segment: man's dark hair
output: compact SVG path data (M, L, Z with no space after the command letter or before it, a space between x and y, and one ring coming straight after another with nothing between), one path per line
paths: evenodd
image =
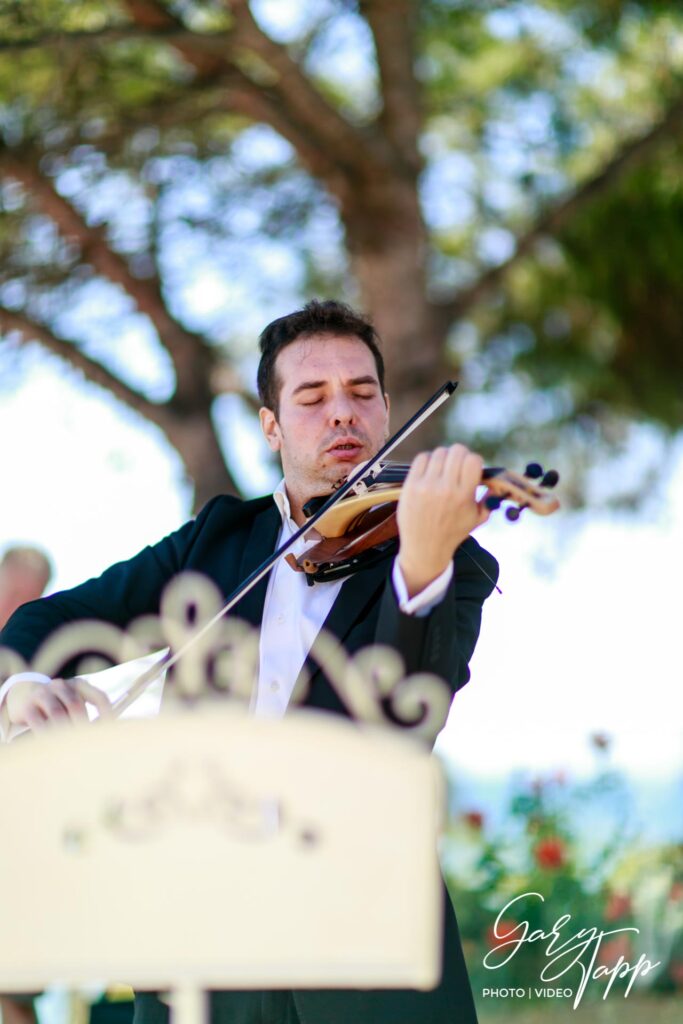
M271 322L262 332L259 339L261 355L257 376L258 391L262 404L278 414L280 384L277 379L275 368L276 357L281 350L296 340L317 335L338 335L348 337L356 337L365 343L374 357L381 392L384 394L384 362L379 347L379 337L369 321L346 304L332 300L312 300L301 309Z

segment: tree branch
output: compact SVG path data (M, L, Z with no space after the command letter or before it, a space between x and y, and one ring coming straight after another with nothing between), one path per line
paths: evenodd
M138 108L122 122L123 130L107 131L97 137L97 145L107 151L111 151L132 133L149 124L162 129L186 123L188 116L195 123L204 117L223 112L239 114L254 122L267 124L292 145L302 164L312 176L320 180L339 201L347 201L357 193L355 183L339 165L333 155L318 146L304 127L294 121L274 88L256 85L241 69L226 62L222 70L207 81L200 78L185 86L182 97L171 102L166 97L143 108ZM200 109L187 111L187 107L198 100L201 104Z
M30 318L26 314L0 307L0 333L18 332L23 343L36 342L83 373L88 380L108 390L127 405L158 425L165 425L164 406L152 402L142 394L125 383L102 365L85 354L75 342L60 338L45 326Z
M182 41L176 48L205 82L209 73L217 84L227 69L231 71L231 88L225 97L225 106L256 121L267 123L292 144L309 172L321 179L336 198L345 206L352 202L361 181L383 181L396 163L396 155L384 142L380 133L361 132L349 123L322 95L284 48L262 31L254 19L247 0L231 0L226 6L232 18L231 34L232 43L221 68L216 64L207 67L192 50L192 39ZM125 0L126 9L140 27L150 27L157 31L181 24L159 0Z
M189 33L174 45L188 63L204 77L210 74L216 76L229 65L242 73L242 89L235 95L242 105L241 112L257 110L256 120L264 120L294 144L309 166L326 164L329 173L335 164L337 177L366 174L371 166L380 175L386 170L379 146L374 144L369 134L359 132L332 106L303 73L284 47L270 39L257 25L247 0L230 0L229 9L232 19L230 48L207 66L207 54L195 50L193 44L194 33ZM136 24L142 28L150 28L157 32L181 27L181 23L157 0L126 0L125 6ZM258 58L255 63L249 59L250 53Z
M328 103L283 47L275 42L261 30L254 19L247 0L232 0L227 7L233 20L231 31L232 42L229 54L224 55L223 66L229 61L243 72L244 78L255 89L268 91L270 95L269 109L280 122L285 118L296 137L308 137L308 152L314 147L320 152L332 154L337 165L358 171L362 165L361 156L368 160L369 140L355 129L337 110ZM183 26L159 0L125 0L125 7L138 27L152 28L155 32ZM208 71L215 75L219 70L218 64L206 65L205 55L194 51L191 32L188 36L175 45L183 58L205 78ZM248 53L255 55L263 65L251 67L246 57ZM278 98L277 110L273 110L273 96Z
M354 192L354 173L339 163L334 154L319 146L302 124L293 119L277 90L264 87L256 88L245 75L239 85L235 79L234 84L225 90L216 109L240 114L257 123L266 123L291 144L302 164L314 178L319 179L339 201L346 201Z
M413 0L361 0L360 9L372 31L380 76L383 105L380 122L385 134L392 142L412 177L420 171L423 162L418 147L418 142L423 120L420 102L419 84L415 75L415 39L417 16L417 6Z
M178 398L191 398L194 390L202 385L214 362L214 354L202 337L183 328L167 311L158 278L143 280L132 274L124 258L110 248L103 228L88 225L81 213L57 192L51 179L42 174L34 154L22 151L21 158L10 150L0 151L0 166L12 177L24 184L44 212L54 221L63 237L75 240L80 248L83 261L89 263L104 277L123 288L141 312L148 316L170 356L176 372Z
M94 32L49 33L33 39L0 44L0 49L14 50L50 46L80 50L94 43L112 43L125 40L158 41L170 44L193 69L202 85L229 85L222 105L256 121L267 123L292 144L311 173L323 180L337 198L348 201L360 179L382 180L389 166L396 166L396 156L381 141L381 137L357 130L326 100L283 47L272 40L257 25L245 0L233 0L230 9L235 23L228 32L198 33L188 29L158 0L126 0L125 6L134 22L134 27L113 27Z
M261 87L266 86L278 97L281 111L288 119L322 153L327 155L347 178L364 178L368 175L377 176L386 173L388 156L379 138L355 128L339 111L328 102L289 54L286 48L272 40L256 23L247 0L231 0L229 8L234 20L235 43L261 60L272 76L272 82L256 82Z
M670 106L662 119L642 135L626 143L602 169L542 215L526 233L518 238L514 251L508 259L484 272L477 281L454 296L451 300L436 305L437 311L449 322L463 315L486 294L499 284L504 276L521 258L529 253L540 238L557 233L571 221L573 217L597 197L612 188L626 174L635 168L660 144L683 128L683 95Z
M173 46L203 79L220 73L225 63L226 54L205 50L201 42L199 46L194 45L195 33L186 29L182 21L170 12L166 6L156 0L123 0L123 5L127 10L135 25L142 29L154 34L167 31L180 33ZM201 41L207 38L207 34L197 35Z
M0 52L18 52L49 47L64 50L76 51L87 50L94 45L107 45L122 42L134 42L141 41L170 43L178 48L190 45L193 51L208 54L212 54L224 58L229 54L233 37L230 32L201 33L192 31L182 26L173 25L168 27L150 28L112 27L94 31L51 32L27 39L0 41Z

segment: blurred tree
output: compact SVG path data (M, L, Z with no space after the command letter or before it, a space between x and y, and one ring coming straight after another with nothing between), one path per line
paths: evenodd
M509 449L579 451L597 440L624 442L631 422L648 419L673 430L681 419L683 194L681 174L683 111L683 12L678 2L527 0L305 0L284 5L273 0L5 0L0 6L0 252L0 325L5 353L35 340L160 427L183 460L200 504L218 490L235 490L230 446L220 442L215 401L229 392L253 410L254 336L259 327L312 294L342 295L370 312L385 342L396 426L448 376L460 376L467 390L445 423L429 425L418 442L426 447L446 430L501 456Z

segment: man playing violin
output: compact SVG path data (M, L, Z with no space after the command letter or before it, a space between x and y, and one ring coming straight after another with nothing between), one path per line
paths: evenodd
M0 635L0 644L18 651L28 662L44 638L63 622L85 618L106 620L123 627L140 615L158 613L160 594L171 577L184 570L202 571L227 594L305 521L303 507L310 498L329 492L356 466L376 453L388 436L389 399L384 389L384 367L375 332L370 323L341 303L315 302L270 324L262 333L258 378L261 426L270 449L280 454L284 476L274 495L247 501L221 495L211 500L196 518L154 546L77 587L22 607ZM321 626L335 634L350 655L371 643L390 644L403 658L407 672L435 672L455 691L469 679L468 664L479 632L482 605L496 583L497 562L468 535L488 518L488 508L475 497L483 466L481 457L456 444L416 456L403 486L397 512L400 541L399 553L347 578L310 585L281 559L266 578L241 600L234 612L260 629L260 663L253 707L256 714L283 716L302 669L307 668L311 682L303 704L348 716L348 712L323 672L307 660L311 646ZM441 983L431 993L408 990L257 992L214 993L212 1007L215 1024L451 1024L477 1021L452 907L445 893L444 968ZM28 675L10 678L0 691L0 724L6 737L24 729L43 729L51 723L85 718L87 702L107 714L108 698L93 687ZM162 1024L168 1012L155 995L142 993L135 1003L138 1024ZM311 542L301 539L293 549L297 556Z

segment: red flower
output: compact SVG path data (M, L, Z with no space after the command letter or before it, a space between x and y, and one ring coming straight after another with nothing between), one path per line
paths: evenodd
M511 938L518 926L518 922L513 919L502 919L497 923L497 928L493 925L487 929L486 936L488 945L491 949L495 948L504 942Z
M673 961L669 968L669 973L677 988L683 988L683 961Z
M598 965L610 968L614 967L622 956L625 961L631 961L633 953L631 941L629 935L621 934L602 943L599 948L598 957Z
M563 842L557 837L549 837L540 841L534 848L534 854L537 864L544 869L557 869L563 866L566 861L566 848Z
M672 884L668 897L669 902L675 903L678 902L683 901L683 882L677 881Z
M612 893L609 898L604 913L604 918L606 922L612 922L621 918L630 913L632 906L631 899L627 894L621 893Z
M469 811L464 813L462 817L466 824L474 829L479 831L483 828L484 818L483 814L478 811Z

